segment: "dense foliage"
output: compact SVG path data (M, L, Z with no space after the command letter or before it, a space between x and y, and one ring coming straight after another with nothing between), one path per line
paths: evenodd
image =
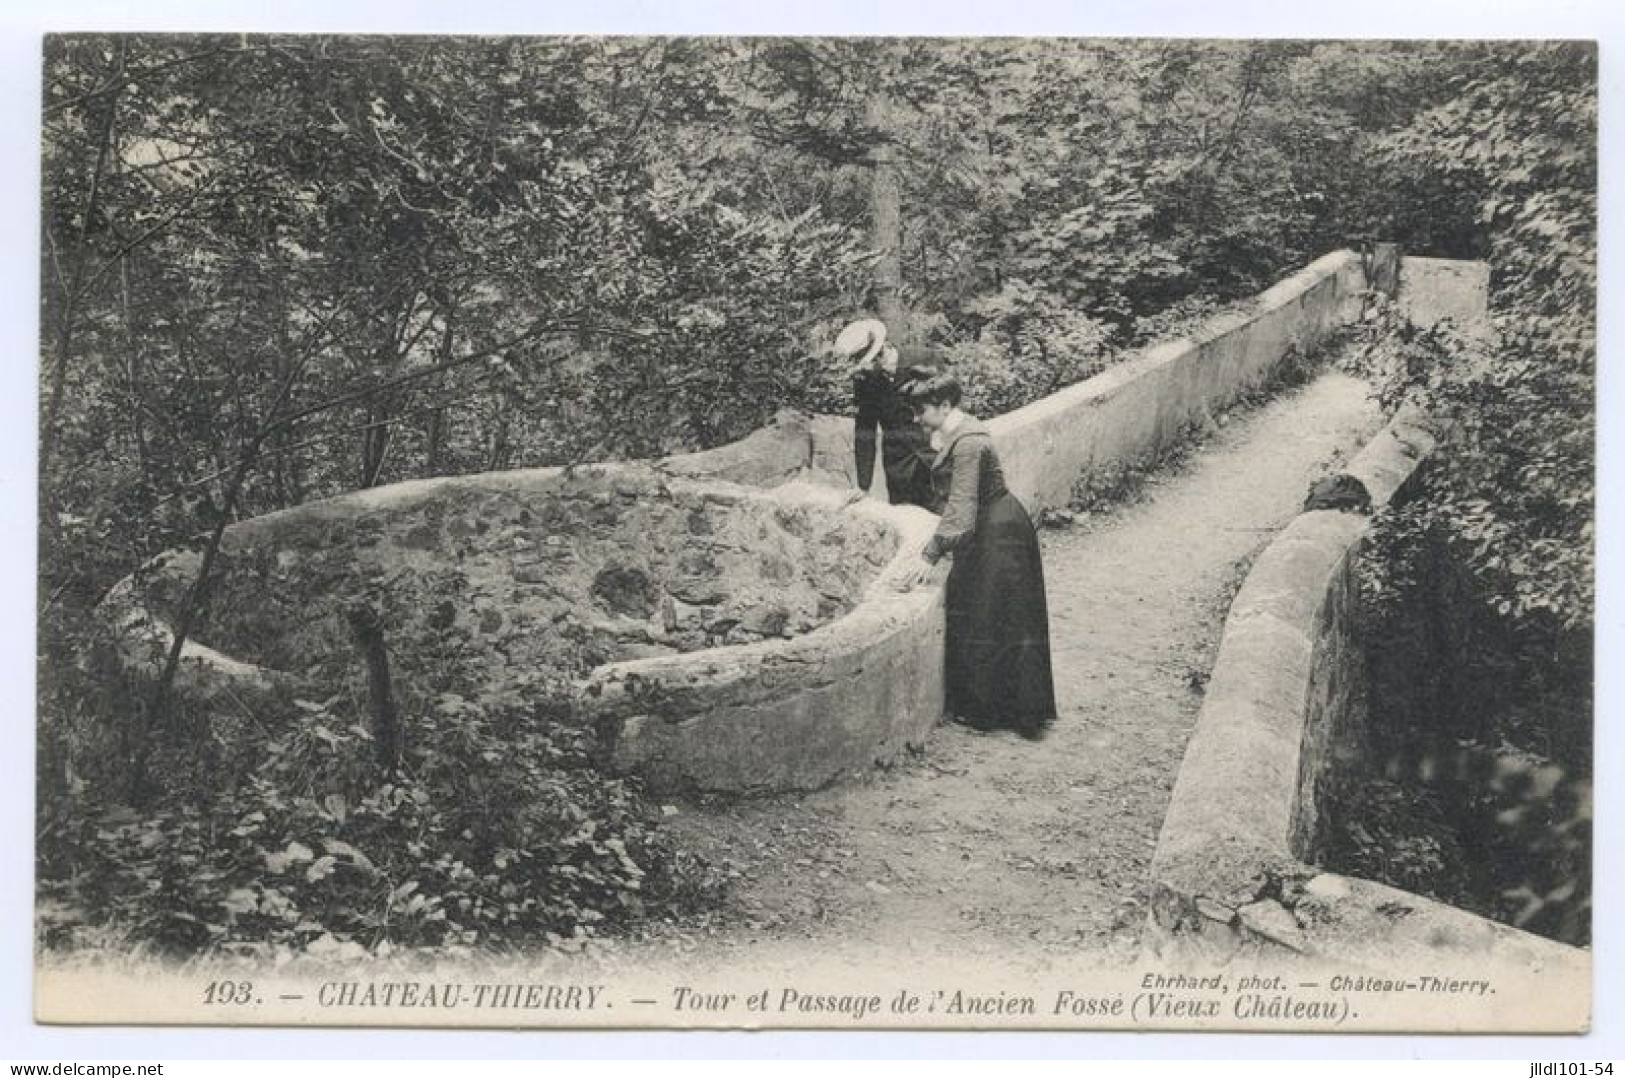
M1382 723L1391 774L1412 784L1446 790L1470 863L1487 876L1469 884L1483 906L1512 922L1577 943L1589 939L1594 559L1596 105L1594 52L1585 46L1551 46L1503 63L1476 62L1457 75L1453 97L1384 137L1381 149L1403 175L1439 177L1433 198L1466 201L1491 261L1492 338L1462 335L1448 325L1420 332L1381 315L1372 321L1372 369L1388 405L1416 404L1436 419L1443 441L1411 495L1379 520L1364 580L1376 622L1372 636L1375 711Z
M306 703L274 737L248 730L237 748L253 747L259 766L239 782L224 782L217 771L193 798L176 798L138 811L116 800L87 799L53 825L62 829L46 847L44 896L65 900L49 917L48 943L72 945L92 926L165 953L186 954L214 949L249 956L385 954L405 948L581 944L657 914L682 913L714 899L712 877L668 843L632 783L603 776L592 764L587 733L509 701L445 695L416 715L401 774L392 777L373 766L369 731L332 702Z
M841 409L845 378L818 351L845 318L877 307L889 242L908 331L949 346L975 374L979 405L1002 410L1099 368L1144 319L1177 302L1243 296L1330 249L1385 236L1412 192L1382 184L1370 140L1425 108L1451 100L1453 73L1499 54L1428 45L796 40L197 38L52 38L45 68L44 460L48 593L89 602L133 563L214 522L402 477L666 452L733 439L786 404ZM884 162L905 212L893 237L876 233L873 180ZM1434 202L1413 220L1455 220ZM243 458L253 459L234 497L232 480Z
M1431 163L1449 184L1476 192L1475 217L1490 241L1494 339L1473 341L1440 335L1418 343L1427 359L1390 371L1391 394L1402 394L1449 425L1451 451L1442 454L1430 477L1422 524L1440 531L1465 560L1496 610L1530 629L1554 633L1589 628L1593 617L1592 556L1594 505L1596 131L1595 58L1590 49L1549 49L1501 69L1472 72L1454 98L1388 138L1384 149L1400 161Z
M1127 348L1246 294L1331 249L1391 239L1413 252L1494 259L1500 348L1492 353L1425 343L1395 387L1452 419L1458 446L1391 534L1393 597L1441 542L1474 588L1471 623L1506 635L1515 669L1553 651L1576 663L1589 646L1595 56L1581 47L1509 44L961 40L434 39L79 35L49 39L44 66L40 785L45 865L94 908L190 946L235 941L447 942L614 922L634 879L615 849L653 878L678 863L645 829L638 790L575 770L564 727L485 708L427 707L412 721L437 732L402 776L326 790L284 771L272 741L263 780L123 818L69 789L62 731L97 722L174 737L185 728L162 699L112 691L75 665L89 650L89 610L110 585L160 549L217 542L221 523L346 490L427 475L660 454L736 438L785 405L842 411L848 378L821 351L843 321L870 312L946 349L982 413L1006 411L1102 368ZM496 821L465 821L457 770L498 745L516 783L562 792L527 845ZM310 713L288 727L345 738L355 716ZM566 866L593 882L595 918L578 916ZM554 849L565 819L597 823L585 844ZM169 905L192 912L192 927L141 921ZM164 866L186 857L207 868L184 881ZM509 883L535 898L522 910L503 897ZM209 608L203 591L183 603L199 619Z

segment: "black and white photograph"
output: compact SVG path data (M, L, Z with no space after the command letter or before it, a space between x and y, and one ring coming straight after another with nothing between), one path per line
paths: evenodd
M1071 1030L1582 1034L1592 1027L1599 51L1595 40L895 35L439 34L69 31L40 40L34 888L34 1018L47 1024L576 1029Z

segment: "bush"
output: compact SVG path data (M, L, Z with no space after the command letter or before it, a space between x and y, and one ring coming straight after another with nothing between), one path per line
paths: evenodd
M1109 344L1112 331L1102 322L1067 308L1025 281L1011 279L998 294L971 303L971 312L982 322L976 337L948 346L948 360L964 388L966 409L976 415L991 416L1011 411L1101 371L1118 358Z
M1376 880L1441 901L1461 904L1461 888L1471 862L1455 836L1438 793L1385 778L1369 777L1359 783L1357 797L1346 797L1330 812L1325 861L1347 873Z
M1586 348L1583 337L1568 341L1507 330L1522 301L1504 289L1494 296L1501 331L1494 342L1463 336L1453 326L1413 327L1389 305L1374 302L1350 352L1353 371L1371 380L1385 411L1412 403L1432 416L1441 441L1398 500L1377 514L1359 565L1370 671L1370 705L1383 771L1417 800L1450 805L1431 834L1462 845L1468 867L1441 898L1576 945L1589 941L1590 880L1591 656L1591 477L1579 451L1590 444L1589 398L1578 390L1590 374L1565 348ZM1364 822L1370 799L1363 794L1348 812ZM1378 867L1345 842L1356 869ZM1403 871L1377 877L1406 886Z
M448 694L415 724L400 774L386 776L373 764L369 732L329 706L307 703L279 734L262 740L263 766L240 785L141 809L82 796L52 826L42 843L42 893L80 912L82 921L57 923L46 943L71 946L86 926L113 926L124 936L169 953L225 952L264 956L328 952L384 954L395 948L579 946L586 940L626 930L647 917L715 900L717 885L707 866L679 853L661 832L635 781L606 777L591 764L592 737L560 715L521 706L512 693L479 700Z

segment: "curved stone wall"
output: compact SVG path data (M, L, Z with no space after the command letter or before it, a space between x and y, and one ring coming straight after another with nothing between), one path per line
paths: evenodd
M899 549L870 587L863 603L836 622L807 636L683 656L621 662L598 668L582 687L582 700L612 731L614 766L643 774L660 784L749 792L815 788L892 758L908 746L920 744L941 715L943 695L943 623L940 588L898 592L893 581L917 563L917 553L935 528L935 518L923 510L864 501L850 511L883 520L896 531ZM798 484L772 492L834 513L845 499L844 490Z
M223 541L218 588L234 600L199 641L188 641L177 684L180 694L274 719L300 697L319 700L357 666L340 614L344 592L360 591L387 606L393 652L408 657L473 646L485 664L513 671L580 671L573 689L579 718L593 721L611 761L666 785L732 790L811 788L890 756L922 738L941 713L941 617L935 593L898 594L891 583L931 532L929 513L865 502L847 508L842 491L799 480L767 490L666 476L639 465L602 465L566 472L548 469L436 479L362 491L234 524ZM103 612L124 665L150 678L174 639L165 616L197 570L198 555L180 551L124 581L106 598ZM535 690L557 692L556 679Z
M882 524L897 545L857 604L831 623L789 639L765 639L677 654L654 654L602 662L579 680L577 700L605 733L608 757L618 768L643 773L661 785L736 792L814 788L884 760L923 738L941 714L943 623L938 589L898 594L889 579L911 564L935 524L923 510L885 506L879 489L848 513ZM1313 349L1338 323L1356 315L1364 278L1359 257L1346 251L1326 256L1263 293L1248 311L1216 318L1190 338L1159 345L1097 376L991 422L1011 486L1033 510L1063 504L1083 471L1161 449L1182 437L1190 425L1265 381L1291 349ZM766 499L817 514L837 514L854 479L851 420L781 411L768 426L729 446L640 465L600 465L577 471L608 476L645 468L724 497ZM470 488L521 493L557 480L559 469L544 469L410 482L355 493L234 524L227 533L231 547L276 549L301 530L343 527L370 514L405 512ZM275 708L299 687L290 674L189 641L179 683L184 694L237 708ZM173 637L146 601L142 572L114 589L103 607L125 666L150 676ZM188 555L171 555L171 570L186 569Z
M1364 516L1334 510L1301 513L1259 556L1231 608L1196 727L1181 766L1152 862L1151 943L1166 956L1224 961L1249 953L1297 954L1331 963L1341 969L1390 971L1407 959L1416 973L1490 963L1518 972L1569 976L1590 966L1587 952L1555 943L1426 898L1373 882L1331 874L1305 862L1316 846L1325 779L1357 751L1364 726L1363 655L1356 641L1354 560L1369 524ZM1434 446L1434 438L1421 416L1403 412L1367 445L1345 471L1363 482L1376 509L1388 503Z
M787 408L778 412L768 424L740 440L710 450L670 457L652 463L665 473L697 480L718 480L758 487L773 487L798 478L824 481L847 489L855 485L855 464L852 449L853 422L833 416L810 416Z

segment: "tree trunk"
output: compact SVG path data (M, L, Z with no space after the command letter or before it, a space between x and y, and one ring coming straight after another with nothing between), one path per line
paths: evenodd
M225 490L222 509L216 519L203 549L201 564L176 617L173 636L163 668L149 703L132 762L132 788L135 799L141 803L155 792L150 786L148 769L155 727L172 727L168 711L172 690L185 645L204 606L213 580L213 570L220 552L224 531L236 514L237 506L248 476L259 455L267 431L262 429L244 448Z
M65 394L67 370L71 356L81 289L85 287L85 279L90 259L88 240L90 227L97 210L108 157L113 145L119 97L123 86L126 57L126 44L120 39L117 47L114 89L108 93L98 140L97 154L81 215L74 253L74 263L58 309L50 393L41 425L40 477L46 476L56 448L60 407Z
M360 488L367 489L377 485L386 458L390 440L389 410L386 402L381 400L368 403L366 425L362 431L361 462L359 481Z
M444 469L445 425L446 407L441 403L433 408L430 415L426 439L426 473L432 476L441 474ZM444 328L436 362L443 364L451 358L454 339L454 323L450 312L445 315ZM438 397L446 381L442 378L429 388L431 393Z
M912 343L911 327L902 298L901 256L902 234L901 189L896 162L893 106L884 90L876 88L869 98L866 117L874 140L871 195L872 227L872 247L880 254L873 270L878 316L887 325L889 342Z
M499 390L496 399L496 409L489 438L485 470L489 471L504 470L508 467L511 453L509 424L510 396L506 390Z
M426 434L426 456L425 469L427 476L440 476L444 470L445 420L446 407L438 406L431 411Z
M295 348L289 328L292 321L287 285L288 271L276 242L274 223L268 223L262 241L266 265L271 268L270 279L277 315L275 321L277 345L273 358L273 370L279 385L286 378L291 367L296 361ZM304 500L299 465L293 454L294 430L285 427L272 434L270 451L274 486L279 506L295 505Z
M381 618L376 610L362 602L346 607L345 614L367 667L368 679L369 710L377 760L381 768L392 777L397 772L402 756L402 734L397 707L393 697L390 674Z
M121 297L123 365L126 380L131 436L136 452L143 484L150 489L153 485L151 458L145 427L144 405L130 303L130 294L127 258L121 258L119 268Z

